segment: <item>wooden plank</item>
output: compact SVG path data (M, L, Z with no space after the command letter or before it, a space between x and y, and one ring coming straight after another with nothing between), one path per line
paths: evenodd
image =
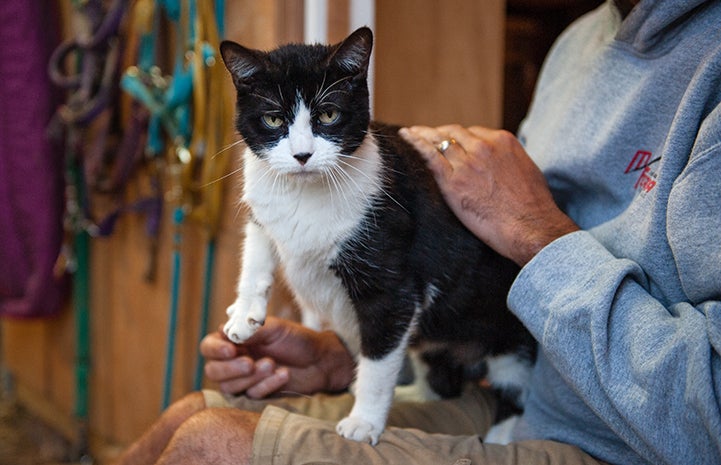
M303 26L304 4L303 0L281 0L279 4L279 11L277 15L277 44L292 43L300 43L303 39Z
M333 0L328 2L328 43L337 43L344 39L349 33L350 17L350 7L349 0Z
M73 441L77 440L78 432L77 425L72 414L68 411L59 408L58 403L48 398L46 394L32 390L24 383L19 383L15 393L17 400L29 411L68 440Z
M47 348L45 339L47 328L46 320L22 320L4 319L2 326L3 334L2 341L3 345L4 363L8 368L13 376L14 382L19 385L25 385L33 387L34 391L43 393L48 389L47 382L47 368L46 358Z
M504 29L504 0L378 0L376 23L376 87L374 107L377 119L400 124L418 124L435 125L448 123L475 124L498 127L502 120L502 92Z

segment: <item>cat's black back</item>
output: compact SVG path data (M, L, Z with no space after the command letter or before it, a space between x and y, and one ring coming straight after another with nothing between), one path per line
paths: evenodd
M397 340L389 336L388 328L396 327L395 336L400 337L412 319L418 304L427 306L416 322L415 345L433 343L426 358L448 364L456 364L456 369L473 369L484 356L515 352L531 359L535 352L532 337L506 307L506 297L519 268L514 263L496 253L471 233L447 206L431 173L418 153L398 135L398 127L372 122L372 132L377 139L383 163L383 191L358 227L355 235L344 244L333 267L345 284L355 305L361 325L362 349L367 356L380 358L397 345ZM460 380L448 380L450 386L445 388L433 382L435 390L447 395L459 394Z

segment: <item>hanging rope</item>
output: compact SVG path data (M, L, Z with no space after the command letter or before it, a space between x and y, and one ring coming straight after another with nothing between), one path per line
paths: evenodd
M187 220L202 224L207 241L199 326L201 337L206 333L212 288L217 234L220 224L223 190L222 180L227 170L228 157L217 154L229 138L231 112L227 105L225 76L216 56L222 29L224 1L166 0L136 0L133 4L126 41L118 40L119 29L128 4L123 0L74 0L73 13L76 35L55 50L48 70L54 82L68 92L67 101L57 112L52 131L65 137L67 150L66 243L62 259L57 264L57 272L74 271L78 342L76 415L84 421L87 416L87 380L89 368L89 237L111 235L118 218L127 211L147 214L146 228L150 238L150 254L146 278L152 280L155 274L158 236L163 204L167 203L173 210L173 247L166 364L162 406L167 407L171 397L175 351L175 338L182 282L182 230ZM153 193L128 205L119 194L140 162L145 162ZM161 48L159 32L165 17L176 30L172 74L164 75L158 64L158 52ZM120 205L97 221L90 205L91 191L115 195ZM118 70L122 61L127 68L120 81L121 87L132 99L115 108ZM198 356L193 384L199 388L202 378L202 359ZM122 135L116 140L111 136L122 126ZM125 43L125 53L121 52L120 43Z
M199 325L198 345L207 332L215 257L217 233L220 226L222 206L223 185L221 181L227 171L229 157L218 156L221 149L229 137L231 113L227 104L225 75L216 55L220 41L220 32L223 28L224 7L222 1L216 1L215 15L210 2L199 2L196 16L194 57L196 69L203 69L204 73L196 73L194 92L195 113L193 138L191 146L203 161L201 173L196 189L201 199L200 208L195 209L196 217L206 228L207 238L205 267ZM195 390L201 389L204 358L197 351L196 368L193 386Z
M171 154L164 162L166 177L170 184L165 198L173 210L173 247L171 259L171 283L164 381L161 407L166 408L170 403L173 380L176 335L182 278L182 230L186 221L193 221L201 224L206 232L207 244L199 327L202 335L206 333L212 287L217 233L220 222L223 188L221 181L227 170L228 157L216 156L229 136L231 113L225 97L224 74L216 56L220 38L219 32L224 8L223 1L214 2L187 0L139 0L136 23L140 36L139 64L128 69L122 78L122 87L147 109L150 115L146 152L161 159L163 153ZM164 77L157 63L156 53L161 11L169 19L176 33L173 74ZM199 388L202 378L202 359L198 357L193 385Z
M98 229L92 218L87 184L97 182L99 169L98 154L104 150L109 130L109 109L114 93L120 50L118 37L120 24L125 11L125 1L114 0L106 10L104 1L73 1L73 21L75 35L60 45L51 56L48 71L53 83L67 91L66 103L59 107L48 129L51 135L65 140L66 162L66 200L65 219L66 239L62 254L56 265L56 273L73 272L73 303L76 327L75 412L78 429L78 440L75 446L75 455L84 462L89 461L87 430L89 397L88 382L90 367L90 286L89 275L90 236L98 233ZM90 124L94 126L94 139L89 132ZM65 69L71 70L70 74L63 73ZM89 139L92 144L82 144Z

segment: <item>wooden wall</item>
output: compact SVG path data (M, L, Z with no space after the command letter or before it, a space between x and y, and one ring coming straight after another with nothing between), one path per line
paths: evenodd
M498 128L502 120L503 67L505 2L498 0L471 1L467 0L429 0L420 2L412 0L387 0L377 2L376 33L376 80L375 113L378 119L405 125L415 124L436 125L451 123L470 125L477 124Z
M378 119L404 124L454 122L500 126L501 112L504 0L378 0L376 8L376 87L375 112ZM169 207L165 210L158 256L158 275L151 284L142 279L149 259L143 219L133 215L123 216L112 238L92 240L91 295L91 371L89 427L92 437L103 442L126 444L136 438L160 413L168 318L172 237ZM75 327L69 306L59 317L40 321L2 321L1 343L4 362L16 381L18 397L26 404L72 438L77 433L73 419ZM173 395L176 399L191 390L198 339L198 326L206 237L202 227L190 223L182 229L182 274ZM227 37L253 47L269 49L279 43L302 40L302 2L298 0L231 0L227 2ZM243 214L237 202L239 174L227 179L223 220L218 239L210 328L216 328L224 319L224 308L233 301ZM330 40L340 40L346 28L347 0L330 2ZM128 186L127 199L137 198L147 190L147 177L139 176ZM238 169L239 148L223 154L232 158L232 170ZM277 308L288 304L282 293L277 296Z

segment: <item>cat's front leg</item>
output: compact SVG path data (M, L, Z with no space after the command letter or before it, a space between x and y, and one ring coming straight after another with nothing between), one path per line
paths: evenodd
M246 234L243 249L240 278L238 283L236 301L225 310L229 318L223 329L230 340L236 343L241 343L248 339L265 322L269 292L273 281L273 274L277 265L277 261L272 242L260 226L251 221L245 226Z
M408 342L408 333L399 342L397 347L380 359L371 359L365 356L361 355L358 365L356 381L354 388L355 402L350 414L338 423L336 429L341 436L356 441L369 443L375 445L384 429L389 411L393 400L396 382L403 363Z

